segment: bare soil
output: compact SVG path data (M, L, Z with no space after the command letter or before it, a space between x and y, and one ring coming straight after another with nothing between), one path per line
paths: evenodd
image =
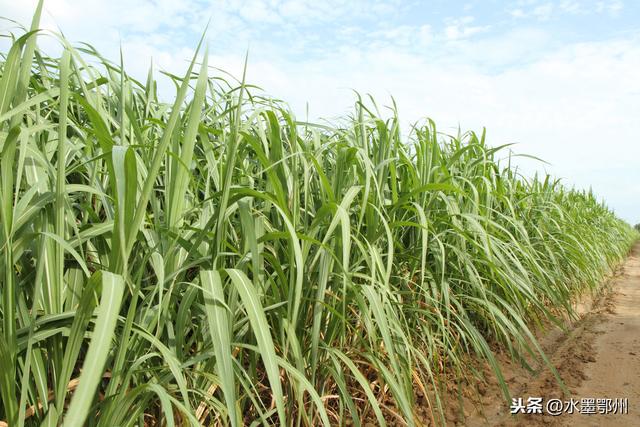
M542 365L533 374L504 355L499 357L511 395L515 398L522 397L526 405L527 397L542 397L545 403L548 399L574 400L581 404L583 399L628 399L628 414L583 414L577 411L556 416L545 414L519 414L511 415L509 406L501 393L496 380L489 375L488 382L473 386L478 392L465 392L463 409L451 401L459 409L450 411L449 423L453 425L490 426L640 426L640 242L636 242L627 259L602 288L600 294L578 305L579 319L566 323L565 329L551 328L538 337L544 350L566 385L569 393L564 393L550 370Z

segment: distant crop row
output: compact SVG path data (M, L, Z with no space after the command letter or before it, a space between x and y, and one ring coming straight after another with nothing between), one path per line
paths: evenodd
M36 33L26 33L15 41L0 63L0 290L0 418L12 426L37 425L285 425L376 424L442 422L441 381L470 374L463 363L468 356L488 361L508 394L492 350L501 346L516 358L528 354L545 359L528 326L560 312L571 312L572 297L594 288L625 255L636 233L588 192L571 190L550 178L523 178L504 160L506 149L488 146L484 134L440 135L431 120L420 123L404 138L394 112L385 120L373 102L357 101L353 114L329 127L298 122L284 105L253 94L244 82L232 83L208 76L207 52L196 54L183 79L177 77L173 106L159 101L152 71L142 84L89 47L71 48L63 38L64 54L58 59L48 57L36 48Z

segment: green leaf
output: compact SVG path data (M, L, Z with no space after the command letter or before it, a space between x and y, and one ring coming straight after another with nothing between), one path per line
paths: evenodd
M216 362L216 368L232 426L241 425L241 418L236 410L236 396L235 375L233 369L233 360L230 331L231 329L229 309L225 302L225 297L220 274L213 270L204 270L199 273L202 287L209 332L212 340Z
M83 426L89 414L89 410L95 398L98 385L103 375L105 364L112 348L112 342L123 296L124 286L124 281L121 276L107 272L102 272L102 294L98 310L97 319L79 380L79 384L74 394L64 420L64 426Z
M285 423L286 417L284 401L275 349L264 309L260 301L260 298L251 282L248 278L242 271L234 269L225 269L236 289L241 299L250 321L265 368L281 424Z

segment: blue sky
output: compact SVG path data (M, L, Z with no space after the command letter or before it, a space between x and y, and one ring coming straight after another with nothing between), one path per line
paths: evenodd
M629 222L640 223L640 2L628 0L494 1L308 1L264 0L232 1L186 0L110 0L46 0L44 26L52 30L61 29L70 40L90 42L108 57L115 59L122 44L126 66L135 76L144 77L151 58L160 69L183 73L207 21L212 18L207 37L211 53L210 64L240 76L245 52L249 50L248 80L275 97L286 100L300 117L308 110L312 119L335 117L348 112L354 100L352 89L372 94L381 106L388 105L393 94L405 125L428 116L436 120L442 131L454 133L456 128L480 130L486 125L490 144L516 143L515 151L541 157L551 164L546 165L520 160L524 172L546 171L563 178L568 185L592 189ZM0 15L27 23L36 0L0 0ZM57 49L55 40L43 38L40 45L54 53Z

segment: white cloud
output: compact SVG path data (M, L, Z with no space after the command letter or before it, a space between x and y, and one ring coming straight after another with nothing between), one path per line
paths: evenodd
M239 9L240 16L250 22L257 22L271 24L277 24L282 22L281 17L277 10L268 7L268 6L265 2L257 0L253 0L244 4L244 7ZM288 11L289 15L296 16L292 13L296 11L299 15L305 11L298 9L291 9L289 6Z
M554 9L553 3L548 2L541 5L537 6L533 9L532 14L537 18L544 21L549 20L552 16Z
M606 1L598 1L596 4L596 11L600 13L605 12L612 16L617 16L624 7L624 3L620 0L608 0Z
M453 41L464 39L476 34L484 32L488 30L491 26L475 26L471 25L475 19L471 16L463 16L465 17L454 19L448 19L444 32L447 39Z
M620 0L576 0L548 1L542 2L538 0L520 0L515 3L514 8L507 11L514 18L520 18L531 17L543 21L548 21L561 13L571 15L580 15L607 14L613 17L618 16L625 4Z
M564 12L566 12L572 14L577 14L584 13L583 7L579 1L569 0L565 0L560 3L559 8Z
M396 27L383 29L370 32L366 34L360 34L364 37L369 40L369 42L378 47L385 47L394 46L400 48L422 48L427 46L433 39L433 32L430 25L422 25L418 26L406 25L402 25Z

